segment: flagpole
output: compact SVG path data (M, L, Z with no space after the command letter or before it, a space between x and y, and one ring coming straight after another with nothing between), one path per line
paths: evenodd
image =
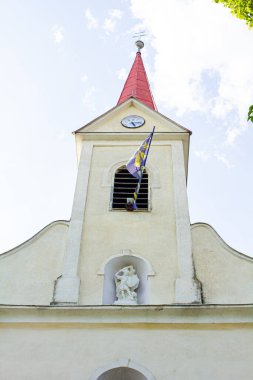
M143 164L141 171L141 175L137 185L136 189L134 193L134 207L136 210L137 206L136 203L138 196L142 179L147 159L149 152L150 147L152 142L153 136L155 130L155 126L154 126L152 131L151 136L148 147L146 156L144 161Z
M154 125L152 132L150 142L148 147L147 154L145 158L144 165L143 166L145 167L149 151L152 141L154 132L155 131L155 127Z

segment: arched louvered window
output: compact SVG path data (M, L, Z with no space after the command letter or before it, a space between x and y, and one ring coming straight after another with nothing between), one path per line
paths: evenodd
M114 180L112 205L112 209L126 209L127 200L128 198L132 199L138 182L138 180L129 173L125 166L119 168L115 173ZM148 210L149 202L149 192L148 173L144 170L143 176L137 201L138 210Z

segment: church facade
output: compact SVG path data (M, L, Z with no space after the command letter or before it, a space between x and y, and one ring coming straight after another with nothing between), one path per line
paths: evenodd
M234 250L226 244L212 227L204 223L190 224L186 187L188 171L189 144L191 132L158 112L151 93L140 50L144 45L139 41L136 57L116 106L75 132L78 160L78 173L70 221L56 221L47 226L26 242L0 256L0 378L8 380L46 379L93 380L122 379L126 380L237 379L251 380L253 373L253 259ZM132 199L138 181L127 170L126 163L156 126L141 182L136 209L129 211L126 206Z

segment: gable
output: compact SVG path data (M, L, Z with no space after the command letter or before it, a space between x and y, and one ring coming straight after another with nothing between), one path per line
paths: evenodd
M153 110L137 100L132 98L119 105L113 108L99 117L95 119L86 125L79 129L74 132L76 134L82 133L97 132L113 132L117 133L128 132L142 132L146 133L151 132L154 125L156 128L156 132L173 133L192 134L189 130L185 128L168 118L158 112ZM145 120L145 124L138 128L133 129L122 127L121 120L125 117L130 115L137 115L143 117Z
M63 256L65 248L69 222L65 221L55 221L44 228L31 238L17 247L0 255L0 304L14 304L19 305L50 304L52 300L55 279L61 275Z
M198 279L202 284L203 299L205 303L214 304L249 304L253 302L252 283L253 285L253 258L247 256L239 252L228 246L210 225L203 223L191 224L191 228L193 247L193 254L196 273Z

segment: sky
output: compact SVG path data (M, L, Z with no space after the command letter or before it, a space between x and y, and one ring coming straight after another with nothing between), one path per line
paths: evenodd
M253 125L246 121L248 108L253 102L253 56L252 52L253 34L244 23L231 15L228 9L210 0L112 0L105 1L66 0L0 0L0 132L0 168L1 188L0 207L1 217L0 252L6 251L27 240L52 221L70 218L77 171L75 144L72 132L109 109L115 106L136 53L133 34L145 30L143 59L158 110L163 114L192 131L189 162L188 193L191 223L204 222L212 225L225 242L240 252L253 257L253 239L252 226L253 204L252 198L253 190L252 167Z

